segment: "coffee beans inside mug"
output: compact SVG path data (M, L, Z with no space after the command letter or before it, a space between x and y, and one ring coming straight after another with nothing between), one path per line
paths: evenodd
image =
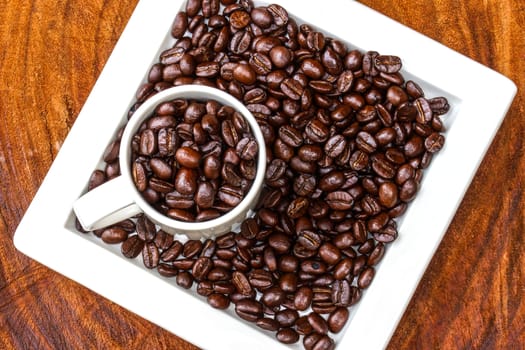
M228 106L224 106L213 100L205 101L176 99L161 103L152 115L143 122L132 141L132 174L135 185L147 202L172 219L191 222L212 220L229 211L240 203L250 188L255 176L256 168L255 163L259 147L250 129L239 112Z
M343 332L352 309L373 282L376 267L398 234L396 219L404 213L419 190L424 173L432 159L445 145L442 117L451 108L444 97L428 97L416 81L404 81L401 58L372 51L361 52L307 24L300 24L280 5L256 6L250 1L209 2L198 0L189 0L187 5L176 17L171 31L176 43L164 51L149 72L147 81L137 90L137 101L130 114L146 99L168 86L192 83L213 86L230 93L243 102L256 118L264 134L267 159L264 187L253 217L245 220L238 232L230 232L212 241L187 244L175 239L167 243L161 230L151 235L142 217L138 235L128 222L115 225L119 236L97 231L113 244L122 241L122 253L129 258L144 256L148 268L156 268L162 276L173 277L182 288L194 288L216 309L232 308L241 320L253 323L266 332L273 332L277 340L286 343L302 342L305 349L335 349L333 336ZM214 102L172 101L162 105L140 131L134 141L135 156L133 172L136 184L148 201L172 217L182 220L202 220L212 218L230 209L242 198L253 178L254 144L240 117ZM93 188L112 176L111 164L116 159L111 145L106 152L107 168L94 171L90 183Z

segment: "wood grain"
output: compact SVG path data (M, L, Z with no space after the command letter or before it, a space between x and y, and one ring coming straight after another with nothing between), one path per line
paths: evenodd
M192 345L18 253L11 242L15 229L43 179L103 67L138 0L71 0L45 1L0 0L0 326L0 348L27 349L98 348L197 349ZM426 0L378 2L371 0L361 2L412 28L509 77L518 85L519 92L477 173L445 237L421 282L389 345L390 349L525 349L525 219L523 175L525 171L524 136L525 41L523 35L525 24L525 2L518 0ZM490 82L478 82L490 89Z

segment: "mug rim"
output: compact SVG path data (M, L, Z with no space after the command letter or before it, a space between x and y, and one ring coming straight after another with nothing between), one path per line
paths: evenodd
M221 227L232 226L237 223L236 219L244 212L244 215L255 206L262 188L266 170L266 152L263 134L255 118L245 105L232 95L216 88L202 85L187 84L169 88L159 92L144 101L128 120L121 138L119 153L119 161L122 175L126 178L132 189L133 199L135 203L145 215L172 233L190 234L198 234L202 236L219 235L229 231L219 232ZM193 99L200 100L213 99L224 105L229 105L239 112L248 123L258 145L257 164L256 175L249 190L239 204L228 212L216 218L207 221L189 222L173 219L161 213L145 200L136 187L133 178L131 168L131 155L132 149L131 145L133 137L144 120L148 118L159 104L177 98Z

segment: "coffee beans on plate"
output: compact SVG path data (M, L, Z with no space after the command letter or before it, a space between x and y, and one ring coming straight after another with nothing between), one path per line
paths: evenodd
M116 234L103 234L109 242L122 241L122 252L129 259L141 255L147 268L156 269L161 276L172 277L182 288L192 288L216 309L231 308L241 320L253 323L266 332L273 332L277 340L284 343L302 342L305 349L335 349L334 335L343 332L353 306L373 281L376 267L384 255L388 244L398 237L397 222L418 193L425 169L444 145L442 115L449 111L448 101L442 97L427 97L418 83L403 77L401 57L372 51L362 52L308 24L298 22L281 5L256 6L250 1L212 1L190 0L173 22L174 45L161 53L158 62L151 66L146 82L137 90L136 105L129 111L130 116L143 101L167 87L183 84L204 84L224 90L243 102L256 118L263 133L267 152L267 166L264 186L254 217L245 220L238 231L204 241L168 239L163 231L145 232L147 218L141 217L133 221L114 225ZM168 103L157 111L157 116L142 129L136 140L136 184L151 201L176 216L223 211L235 204L255 170L250 159L254 151L251 140L243 136L242 120L231 115L225 118L217 105L191 106L189 101L182 119L172 122L178 103ZM89 182L93 188L114 175L112 164L117 157L109 146L105 158L107 168L95 171ZM214 144L219 138L226 144L220 152ZM220 199L211 201L211 191ZM165 164L166 157L172 157L172 163Z
M132 174L134 183L146 201L162 213L175 220L190 222L211 220L229 211L240 203L250 188L256 173L256 160L259 147L247 123L239 112L214 100L203 101L180 99L160 103L152 115L143 122L132 140Z

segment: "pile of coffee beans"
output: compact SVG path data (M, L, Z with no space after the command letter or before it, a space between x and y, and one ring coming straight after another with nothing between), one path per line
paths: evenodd
M135 185L147 202L159 211L172 219L189 222L211 220L223 215L239 204L249 190L257 172L258 145L248 123L239 112L214 100L203 101L180 99L160 103L152 115L143 122L132 140L132 174Z
M306 349L335 349L333 336L344 328L352 308L375 277L375 267L384 255L387 244L398 237L396 219L402 215L419 190L424 171L444 144L442 116L450 109L444 97L429 98L415 81L406 80L401 73L402 62L399 57L371 51L361 52L307 24L300 24L279 4L255 7L250 0L188 0L184 8L175 18L172 32L174 45L160 54L159 61L152 66L146 81L137 91L137 101L130 114L146 99L165 88L182 84L205 84L229 92L245 104L255 116L263 132L267 154L267 169L263 191L253 218L246 219L238 232L231 232L215 239L180 241L158 229L144 216L94 232L106 243L122 243L122 253L131 259L141 255L145 266L158 271L161 276L173 277L182 288L193 288L215 308L222 309L232 307L240 318L274 334L279 341L289 344L301 341ZM115 175L113 158L104 170L95 170L89 184L90 189Z

